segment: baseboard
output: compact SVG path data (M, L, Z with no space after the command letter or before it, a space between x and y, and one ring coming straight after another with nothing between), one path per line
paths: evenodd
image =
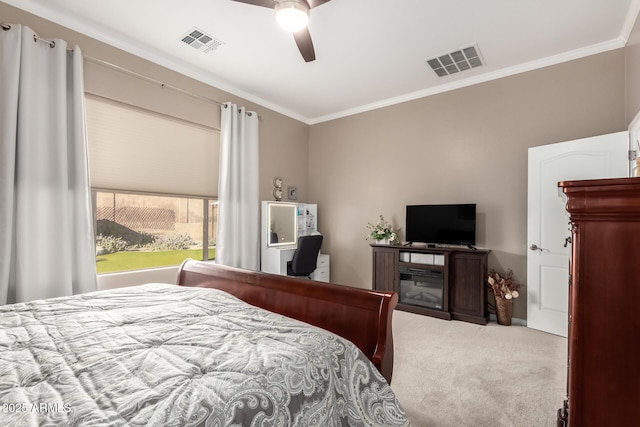
M527 323L526 319L514 318L512 318L512 325L523 326L527 327ZM489 318L490 322L497 322L497 319L495 314L490 314L490 316Z

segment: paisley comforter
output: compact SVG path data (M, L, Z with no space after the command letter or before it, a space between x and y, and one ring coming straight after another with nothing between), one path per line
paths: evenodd
M389 385L355 345L325 330L249 305L223 291L162 284L150 284L141 286L4 306L0 308L0 425L203 426L398 426L409 424Z

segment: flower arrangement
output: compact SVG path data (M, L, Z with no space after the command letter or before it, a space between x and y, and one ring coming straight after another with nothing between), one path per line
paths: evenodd
M506 273L502 273L492 270L489 274L487 280L489 286L496 298L502 298L508 300L518 298L520 285L516 282L512 271L508 270Z
M375 224L368 223L367 227L370 231L368 238L370 237L374 240L383 240L388 239L389 243L397 241L397 232L393 228L384 218L382 214L381 214L377 223Z

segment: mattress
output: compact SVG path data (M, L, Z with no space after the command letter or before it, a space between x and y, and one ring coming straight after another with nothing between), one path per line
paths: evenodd
M183 287L165 284L149 284L140 286L4 306L0 307L0 425L209 426L403 426L410 424L393 392L382 376L354 344L325 330L250 305L220 290Z

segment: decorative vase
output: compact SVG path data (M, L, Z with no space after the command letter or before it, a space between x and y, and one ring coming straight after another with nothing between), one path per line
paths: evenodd
M376 240L376 244L381 245L388 245L389 243L389 239L387 238L384 239Z
M496 306L496 315L498 324L507 326L511 325L513 306L513 300L508 300L504 298L497 297L495 298Z

